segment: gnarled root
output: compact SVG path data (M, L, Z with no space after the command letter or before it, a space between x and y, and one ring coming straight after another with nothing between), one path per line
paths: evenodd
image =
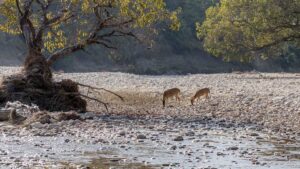
M55 111L69 111L73 110L81 112L86 111L87 104L85 100L81 98L77 83L70 80L63 80L60 82L55 82L51 81L44 85L42 84L45 83L44 78L40 78L40 75L35 76L30 76L30 79L27 78L25 74L17 74L4 79L0 88L0 104L4 105L8 101L19 101L23 103L28 105L35 104L42 110ZM41 85L32 85L33 80L35 84L41 83Z

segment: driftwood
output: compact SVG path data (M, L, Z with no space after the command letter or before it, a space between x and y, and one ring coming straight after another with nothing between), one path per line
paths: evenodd
M15 109L8 109L4 110L0 110L0 121L8 121L13 124L19 124L25 120L26 120L26 118L22 116L18 115Z

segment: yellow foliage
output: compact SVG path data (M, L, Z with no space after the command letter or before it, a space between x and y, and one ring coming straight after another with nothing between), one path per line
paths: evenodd
M202 24L196 23L197 36L204 40L204 48L209 52L216 56L220 56L225 58L225 60L230 60L249 61L256 56L260 56L264 58L275 56L280 54L286 43L295 44L300 43L300 33L299 24L300 15L299 11L300 7L300 0L285 0L283 1L275 0L222 0L215 6L209 8L206 12L206 19Z
M113 25L117 24L125 25L130 29L145 29L152 28L152 26L159 22L165 22L169 24L171 29L178 30L180 26L180 23L178 17L180 10L174 11L170 11L166 9L166 4L164 0L62 0L58 1L53 1L49 9L44 14L38 5L35 5L30 18L36 31L39 30L43 23L43 15L49 20L53 19L63 14L62 18L47 26L43 38L44 51L51 53L72 44L79 43L87 38L92 30L95 26L95 24L99 24L95 15L95 9L100 6L101 10L101 19L112 17L109 24ZM21 33L19 22L19 14L16 5L16 0L6 0L0 7L0 31L16 35ZM20 6L23 7L25 0L20 1ZM40 0L45 4L49 2L46 0ZM126 24L121 24L126 21L131 21ZM72 19L68 19L69 16Z

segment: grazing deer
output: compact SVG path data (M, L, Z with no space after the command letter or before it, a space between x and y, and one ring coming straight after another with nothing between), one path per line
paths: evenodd
M179 95L180 93L180 89L176 88L171 88L173 89L169 89L165 91L164 90L163 99L163 107L165 107L165 103L167 99L175 96L176 97L176 101L180 101Z
M195 95L191 98L191 104L193 105L195 100L197 99L198 101L201 96L205 96L207 100L209 98L210 90L209 88L204 88L199 90L198 90Z

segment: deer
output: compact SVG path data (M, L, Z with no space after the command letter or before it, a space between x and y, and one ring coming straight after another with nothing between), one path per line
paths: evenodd
M180 95L180 89L176 88L171 88L173 89L169 89L165 91L164 90L163 99L163 107L165 107L166 100L168 100L170 98L175 97L176 99L176 101L180 101L179 93Z
M201 96L205 96L206 100L207 99L209 98L210 90L209 88L204 88L199 90L195 93L194 97L193 95L191 99L191 103L193 106L196 99L197 99L198 101Z

